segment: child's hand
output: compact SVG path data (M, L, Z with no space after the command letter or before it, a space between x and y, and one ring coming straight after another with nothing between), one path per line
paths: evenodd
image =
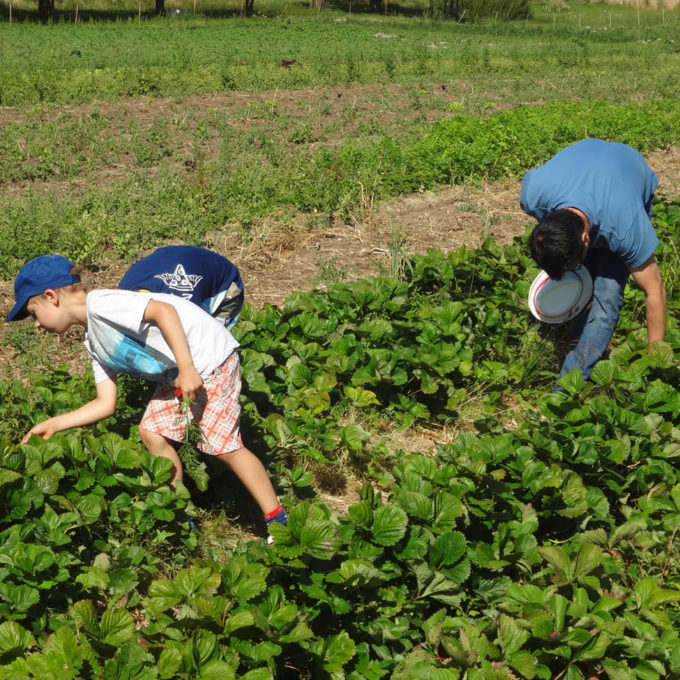
M46 440L50 438L54 433L58 431L58 428L52 423L53 419L49 419L37 424L25 435L21 441L22 445L27 443L31 436L35 434Z
M199 373L193 368L179 371L177 378L175 382L175 386L180 393L182 399L185 400L187 399L194 403L197 399L198 393L203 386L203 381Z

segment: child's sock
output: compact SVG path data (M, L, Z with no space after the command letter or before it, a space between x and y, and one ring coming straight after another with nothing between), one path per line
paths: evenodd
M279 506L270 512L264 515L264 519L266 524L268 528L272 522L277 522L283 525L287 525L288 516L285 510L280 504Z

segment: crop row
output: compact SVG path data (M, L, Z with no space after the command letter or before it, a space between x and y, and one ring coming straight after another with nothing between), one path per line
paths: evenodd
M543 161L560 148L587 135L623 141L645 152L677 141L680 128L678 100L670 99L642 104L615 105L603 101L521 108L488 117L458 116L430 127L420 139L398 140L386 137L374 142L345 144L337 149L292 151L264 136L256 136L259 146L232 156L228 142L234 131L217 121L213 128L225 139L218 156L208 159L200 154L187 156L159 143L163 136L162 126L154 128L137 140L133 150L140 158L147 158L150 164L166 159L157 174L141 168L126 180L101 185L97 182L79 194L30 192L25 196L11 192L0 200L0 228L5 237L0 245L0 273L9 279L25 261L47 251L60 252L83 264L94 264L101 253L123 259L170 236L191 243L203 243L209 231L237 220L244 224L282 209L345 215L361 210L363 201L436 186L442 183L517 175ZM42 152L35 145L19 143L6 128L0 142L13 166L54 179L62 172L67 178L80 167L79 159L87 158L89 145L102 143L97 134L107 123L94 117L85 127L86 134L48 137ZM64 154L63 144L71 145L71 152Z
M504 249L489 243L481 250L419 256L410 261L405 280L373 279L291 297L281 309L248 310L239 323L245 379L244 430L262 452L278 458L278 483L288 490L289 526L273 526L274 546L258 541L239 545L221 562L195 556L197 512L183 486L176 493L167 488L168 462L145 453L134 428L143 399L137 382L124 383L117 419L19 448L9 437L34 421L81 405L92 391L91 379L73 378L60 369L31 379L30 389L18 382L2 382L3 432L0 479L0 678L248 678L467 678L474 680L565 677L571 680L606 672L608 677L652 680L680 675L680 565L673 545L680 522L680 393L680 332L672 321L666 343L648 355L644 330L634 330L638 293L630 292L615 348L585 385L577 372L564 376L560 394L535 392L545 377L527 364L521 348L537 324L522 305L530 270L518 244ZM462 434L431 458L377 446L381 424L454 419L462 396L486 382L488 411L477 423L478 432ZM345 517L315 499L314 464L333 464L343 452L375 482L365 486ZM680 207L660 203L655 220L663 244L658 256L665 274L676 265ZM495 412L500 391L537 401L517 427L506 428ZM677 282L669 281L669 312L672 319L680 307Z
M680 515L680 437L677 429L680 334L673 332L670 347L647 358L644 337L633 336L595 369L590 386L571 374L563 380L564 393L542 398L539 411L517 430L461 435L454 444L440 447L437 459L408 455L393 467L389 503L368 485L344 518L320 503L302 502L291 509L289 527L274 526L274 548L256 542L238 547L224 564L200 561L164 579L150 550L169 554L164 544L176 537L191 547L186 515L192 508L182 487L177 495L166 488L167 464L142 453L138 444L109 434L99 439L62 436L3 454L0 493L3 562L0 595L5 622L0 625L1 677L110 678L118 677L191 678L347 677L352 679L392 677L499 678L553 678L562 671L571 679L604 668L611 677L648 678L672 677L680 671L677 607L680 567L671 550ZM50 406L66 407L70 393L64 391Z

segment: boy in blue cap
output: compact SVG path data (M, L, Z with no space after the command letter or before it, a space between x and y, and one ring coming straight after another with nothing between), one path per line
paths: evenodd
M118 287L127 290L138 290L179 295L199 305L213 316L221 320L228 329L232 328L237 320L244 301L243 285L238 268L226 258L216 252L195 246L177 245L170 245L158 249L133 264L119 282Z
M238 400L241 383L236 341L222 323L189 301L175 295L121 290L98 290L87 292L69 259L56 255L47 255L33 259L22 268L15 280L16 303L6 319L11 321L33 316L35 327L61 334L76 324L85 328L84 344L91 358L96 384L96 397L80 408L48 419L34 426L23 439L24 444L33 434L47 439L58 431L90 424L115 413L117 398L117 373L121 372L159 382L139 426L140 439L151 453L171 460L174 465L173 485L183 478L181 462L171 442L184 440L185 432L182 399L191 400L191 415L203 434L198 448L208 454L215 455L232 469L258 503L268 526L273 520L286 524L287 518L261 461L242 444L239 428L240 410Z

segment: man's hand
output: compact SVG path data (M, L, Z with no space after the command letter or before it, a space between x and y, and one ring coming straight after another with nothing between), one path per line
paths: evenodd
M59 431L59 429L54 422L54 417L37 424L25 435L21 441L22 445L27 443L30 438L34 434L46 440L50 438L55 432Z
M659 269L654 257L652 255L643 265L631 271L633 278L646 295L646 310L648 333L648 344L650 349L656 342L664 339L666 331L666 294Z

